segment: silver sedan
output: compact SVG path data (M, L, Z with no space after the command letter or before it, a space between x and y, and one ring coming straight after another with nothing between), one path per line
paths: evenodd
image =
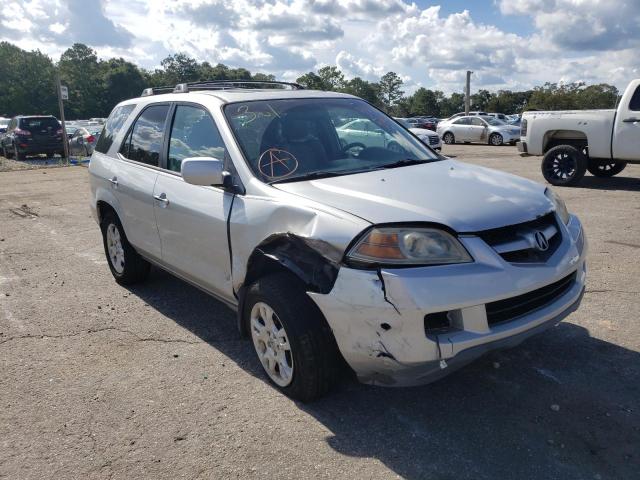
M491 117L471 116L463 116L438 123L437 132L442 139L447 144L452 144L458 142L473 143L486 143L497 146L507 143L513 144L520 139L520 127L509 125L497 119Z

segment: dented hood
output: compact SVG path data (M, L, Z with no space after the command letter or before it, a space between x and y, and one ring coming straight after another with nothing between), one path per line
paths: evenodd
M474 232L529 221L552 210L553 206L544 194L545 189L543 185L503 172L450 160L444 160L423 164L315 180L274 184L279 189L334 207L362 218L374 224L402 222L434 222L448 226L459 232Z

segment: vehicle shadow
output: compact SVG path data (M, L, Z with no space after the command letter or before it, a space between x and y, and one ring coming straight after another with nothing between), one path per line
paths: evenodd
M298 404L299 408L319 421L332 433L327 442L338 453L352 457L378 460L400 477L412 479L511 479L636 478L640 467L640 354L590 336L587 329L571 324L569 320L513 349L494 353L433 384L422 387L395 389L367 386L346 380L329 396L310 404ZM235 314L215 299L164 272L154 269L148 283L130 288L132 293L227 356L261 381L266 381L249 341L240 340L236 329Z
M640 191L640 178L617 176L609 178L603 178L589 175L585 175L581 180L578 185L572 186L575 188L584 188L604 190L618 190L635 192Z

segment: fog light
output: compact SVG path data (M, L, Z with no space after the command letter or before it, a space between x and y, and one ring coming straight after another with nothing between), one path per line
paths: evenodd
M437 334L447 332L452 329L450 319L448 315L448 311L432 313L425 315L424 319L425 331L427 335L432 334Z

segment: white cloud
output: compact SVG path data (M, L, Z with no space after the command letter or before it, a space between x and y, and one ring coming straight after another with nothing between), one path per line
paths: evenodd
M519 16L532 22L533 34L526 35L507 32L494 25L479 23L468 10L445 15L438 6L422 8L407 0L26 0L7 3L13 14L0 20L0 39L18 43L24 48L38 48L56 58L74 42L86 43L96 49L101 57L122 56L147 68L157 67L161 59L172 53L183 52L200 60L263 71L290 80L322 65L338 65L348 77L359 76L372 81L391 69L407 80L405 90L410 91L418 85L450 91L462 91L466 70L473 70L473 88L526 88L546 82L583 80L589 82L612 82L622 88L631 78L640 76L640 0L495 0L502 14Z

